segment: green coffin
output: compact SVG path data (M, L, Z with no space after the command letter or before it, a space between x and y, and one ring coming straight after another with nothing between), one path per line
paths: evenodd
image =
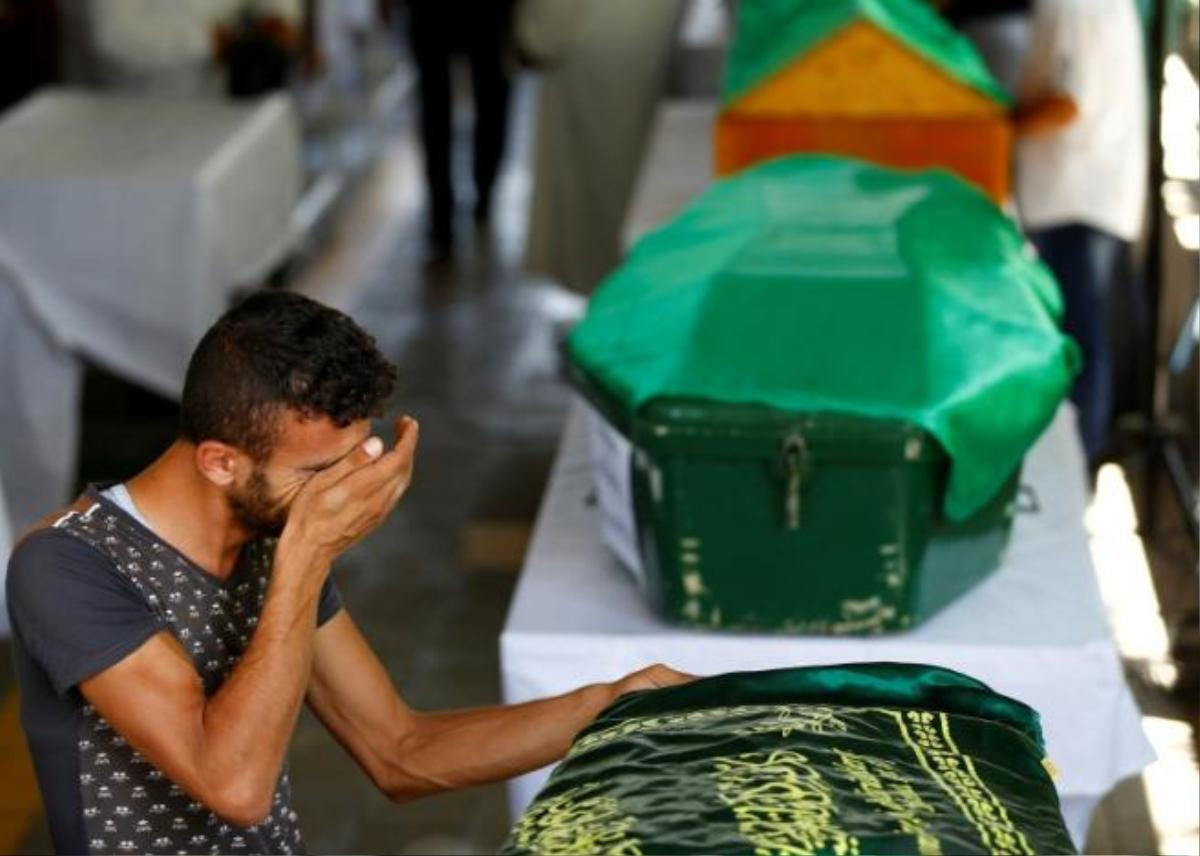
M901 173L845 159L801 156L772 161L714 185L671 223L644 239L598 290L567 342L568 373L573 382L634 448L632 481L641 559L652 601L668 619L696 626L812 633L872 633L909 628L966 591L996 567L1009 534L1022 457L1050 421L1077 368L1077 347L1058 330L1061 297L1048 270L1032 256L1012 222L980 193L947 173Z
M575 741L571 751L512 830L502 854L983 854L1074 854L1045 758L1037 713L963 675L934 667L893 664L865 664L724 675L676 688L629 695L608 708Z
M831 414L792 414L760 407L663 400L648 404L634 426L633 486L642 560L650 598L662 615L677 623L714 628L838 635L878 633L909 628L958 597L997 568L1011 529L1019 477L1015 471L991 502L964 522L945 521L940 509L947 469L946 456L928 433L909 423Z

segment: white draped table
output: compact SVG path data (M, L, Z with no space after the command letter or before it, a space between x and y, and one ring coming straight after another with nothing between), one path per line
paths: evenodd
M301 186L299 133L290 102L282 95L251 103L144 97L52 89L40 92L0 116L0 460L14 529L20 529L67 498L75 455L81 355L130 380L169 397L178 397L188 356L204 330L227 305L234 288L254 283L283 258L293 239L291 217Z
M1095 803L1120 779L1138 772L1154 758L1141 729L1140 714L1125 683L1098 590L1082 520L1086 496L1081 452L1070 408L1065 406L1027 458L1023 481L1032 489L1040 510L1018 515L1003 565L980 586L910 633L862 638L724 634L683 629L664 623L648 608L633 578L603 545L594 506L592 470L583 405L576 404L570 416L500 643L505 701L515 703L564 692L585 683L612 680L655 661L697 674L868 661L928 663L958 670L1032 706L1042 715L1049 756L1062 771L1057 783L1072 836L1082 845ZM509 794L514 815L527 805L550 772L546 769L512 781Z
M501 640L504 699L515 703L566 691L588 682L611 680L656 661L698 674L781 667L875 661L927 663L959 670L1035 707L1042 715L1049 755L1062 771L1057 783L1068 825L1081 847L1096 803L1116 782L1139 771L1154 758L1126 683L1100 598L1083 522L1086 499L1083 457L1070 406L1065 406L1026 459L1023 480L1039 499L1040 511L1018 516L1002 567L974 590L910 633L862 638L823 638L698 632L667 625L650 611L632 577L603 544L596 513L585 404L577 403L569 418ZM710 180L711 129L716 106L704 101L669 102L660 111L638 190L625 223L628 243L678 213ZM550 772L546 769L512 781L509 796L514 816L524 809Z

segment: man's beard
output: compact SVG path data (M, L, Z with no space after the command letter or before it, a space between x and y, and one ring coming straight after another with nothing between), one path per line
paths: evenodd
M279 537L287 521L289 507L271 497L267 480L262 470L256 467L251 473L244 487L230 491L229 498L231 509L236 519L257 537Z

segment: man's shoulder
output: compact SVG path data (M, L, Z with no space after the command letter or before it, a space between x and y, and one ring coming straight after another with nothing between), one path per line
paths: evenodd
M96 500L84 493L70 503L42 517L20 534L16 540L14 548L14 553L23 547L27 541L38 536L44 536L60 531L57 525L74 513L84 513L95 504Z
M80 569L109 568L112 560L90 544L74 536L61 525L74 513L85 513L96 501L85 494L73 502L43 517L26 530L18 539L8 559L7 585L11 595L34 583L34 578L47 581L62 582L61 576L77 573Z

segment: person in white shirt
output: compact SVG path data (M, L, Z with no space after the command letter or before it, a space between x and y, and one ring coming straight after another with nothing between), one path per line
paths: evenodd
M1081 434L1091 467L1095 467L1106 452L1113 403L1113 379L1108 332L1110 302L1115 288L1130 285L1119 277L1131 246L1141 232L1147 197L1147 92L1141 23L1133 0L1033 0L1030 47L1024 65L1015 120L1017 134L1016 171L1017 204L1025 229L1060 283L1065 299L1064 329L1083 347L1084 367L1071 393L1079 411Z

